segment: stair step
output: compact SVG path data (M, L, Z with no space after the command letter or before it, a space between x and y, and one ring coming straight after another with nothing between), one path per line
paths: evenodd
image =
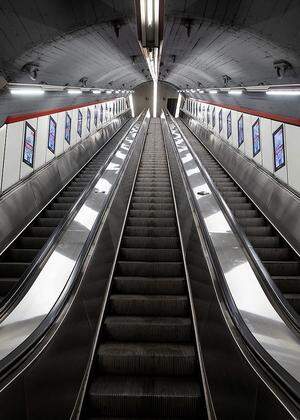
M237 218L238 223L242 226L246 226L247 227L252 226L250 227L257 226L265 226L266 223L264 218L260 217L253 218L249 218L245 217L246 218Z
M292 255L291 250L287 248L270 248L272 247L263 248L259 247L261 248L255 248L255 250L258 255L262 260L262 261L269 260L280 260L282 261L287 260L285 261L291 260L293 256Z
M149 217L150 218L142 217L128 217L127 222L127 226L135 226L156 227L173 227L177 226L176 221L177 220L173 217L167 217L163 218Z
M156 218L163 219L163 220L167 218L175 218L175 213L174 209L170 210L162 210L154 209L152 210L130 209L129 213L129 217L134 218L132 217L141 218Z
M115 376L101 376L92 383L89 394L89 400L93 408L101 413L102 416L120 416L124 417L139 416L143 417L146 412L148 416L155 416L189 418L192 416L198 416L202 406L202 397L200 385L196 379L170 377L153 377Z
M132 261L141 261L162 262L166 262L166 263L174 261L182 261L182 255L180 249L162 249L154 248L156 249L146 248L121 248L119 252L119 257L121 260Z
M177 239L177 230L176 226L165 227L159 226L160 227L150 226L126 226L125 231L125 235L127 236L142 237L146 236L157 237L176 237Z
M263 263L267 270L271 276L299 276L300 274L300 262L298 261L264 261Z
M186 296L164 295L129 295L111 294L109 301L111 313L118 315L126 316L130 315L137 316L173 316L180 317L188 315L189 307L189 303Z
M167 294L178 295L183 294L186 290L186 282L184 277L157 277L119 276L115 276L113 285L115 293L136 294L134 293L143 294Z
M299 293L300 295L300 276L278 276L274 275L276 276L272 276L272 278L276 285L278 286L282 293Z
M8 294L11 289L15 287L18 283L20 279L20 277L2 277L0 279L0 296L4 296ZM2 276L2 272L1 271L1 276Z
M56 227L60 224L61 220L60 218L38 217L34 222L34 226L49 227Z
M124 236L122 240L122 246L126 248L145 248L160 249L167 248L172 249L170 248L176 249L180 247L180 243L178 237L152 237L142 236L136 237L128 236Z
M134 200L131 204L131 210L150 211L173 211L174 214L174 206L172 202L168 203L156 203L138 202L134 202Z
M125 276L133 276L168 277L182 277L184 274L184 268L182 262L156 262L154 265L153 262L135 261L118 261L116 270L118 275Z
M250 236L249 234L248 238L253 246L256 248L271 248L279 246L280 242L280 238L276 236L269 236L264 237L260 236Z
M180 317L155 317L119 316L107 316L104 321L105 333L109 340L124 342L139 342L143 341L148 342L158 342L162 343L169 342L177 342L182 343L190 341L192 338L192 326L190 318Z
M14 248L10 248L3 254L2 259L2 261L11 262L20 262L18 263L27 262L32 262L36 256L39 251L38 249L26 249L22 248L20 249Z
M150 375L167 376L171 375L178 376L194 375L193 374L197 368L196 356L194 346L188 344L160 343L122 343L108 342L110 343L101 344L97 353L97 361L98 367L101 372L121 375Z
M42 237L41 238L37 237L26 237L22 236L18 238L16 242L16 246L19 248L23 248L38 249L42 248L45 244L47 242L48 238Z
M28 269L31 264L30 263L20 262L0 262L0 269L1 277L6 277L4 278L12 277L16 278L19 277Z

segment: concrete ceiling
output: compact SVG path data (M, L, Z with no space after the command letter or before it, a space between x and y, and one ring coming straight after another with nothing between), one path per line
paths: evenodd
M212 87L224 87L223 76L227 74L231 79L229 86L245 85L295 83L300 83L300 33L299 29L300 3L296 0L166 0L166 20L164 42L163 66L161 68L161 76L165 81L170 82L181 88L192 87L197 87L199 81L203 86ZM287 71L283 78L279 79L274 68L274 62L280 60L287 60L293 67Z

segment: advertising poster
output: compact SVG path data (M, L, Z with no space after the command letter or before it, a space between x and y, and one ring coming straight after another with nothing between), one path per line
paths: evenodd
M232 133L232 115L230 111L227 117L227 139L229 139Z
M212 126L214 129L215 125L215 106L212 111Z
M260 121L258 118L254 124L253 124L252 128L252 132L253 150L253 157L257 155L260 151L261 148L260 143Z
M221 132L223 128L223 114L221 109L219 112L219 132Z
M91 112L89 108L87 110L87 127L88 131L90 131L91 121Z
M56 133L56 124L55 120L51 117L49 119L49 125L48 144L48 148L53 154L55 151Z
M26 121L25 128L24 139L23 158L23 162L32 167L33 167L34 152L35 142L35 131L33 127L29 124Z
M71 138L71 119L68 113L66 113L65 126L65 140L66 140L68 144L70 144Z
M238 121L238 147L240 147L244 141L244 131L243 116L241 116Z
M281 125L273 134L273 138L274 158L274 163L275 171L276 171L281 168L285 165L285 158L284 141L284 137L283 126Z
M78 115L77 128L77 132L81 138L82 134L82 114L80 110L78 110Z

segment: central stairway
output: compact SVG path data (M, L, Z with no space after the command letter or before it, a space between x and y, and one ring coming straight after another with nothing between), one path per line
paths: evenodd
M152 119L150 124L125 227L99 342L99 346L92 370L84 417L90 419L145 418L149 419L206 418L205 406L195 344L195 339L174 206L167 163L159 120Z

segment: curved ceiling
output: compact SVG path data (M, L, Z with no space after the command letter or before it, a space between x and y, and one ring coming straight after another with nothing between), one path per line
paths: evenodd
M166 2L163 65L161 69L161 78L181 88L196 87L201 83L204 87L224 87L224 81L223 76L229 76L229 86L266 84L299 83L300 57L299 50L300 34L299 30L300 2L295 0L170 0ZM273 62L286 61L293 67L286 71L282 79L278 78Z
M182 88L198 86L224 86L223 76L230 76L229 85L247 85L289 83L299 82L300 57L299 50L300 33L297 28L300 15L300 1L293 0L166 0L164 42L160 79ZM33 63L39 66L37 82L64 85L78 85L80 79L87 78L87 86L132 88L150 78L137 41L134 5L134 0L0 0L0 27L1 69L8 81L31 82L29 75L21 70L26 63ZM284 60L292 65L282 79L278 79L273 62Z

